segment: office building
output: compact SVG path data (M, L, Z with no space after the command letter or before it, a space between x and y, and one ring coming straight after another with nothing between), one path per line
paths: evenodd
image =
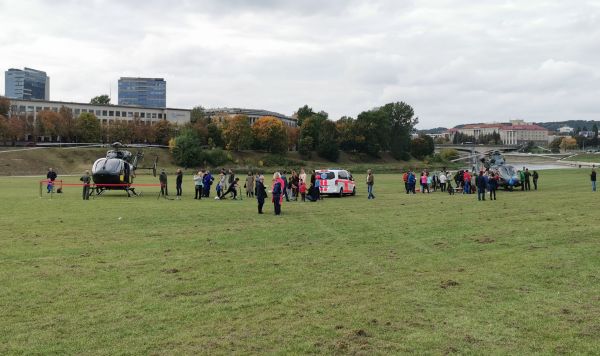
M50 94L50 79L45 72L25 67L23 70L11 68L5 72L5 96L9 98L27 100L49 100Z
M164 108L166 107L166 81L162 78L146 78L120 77L118 84L118 101L119 105Z
M49 111L58 112L63 107L70 109L76 119L83 113L92 113L99 119L101 124L106 125L134 120L139 120L145 124L150 125L155 124L160 121L165 120L177 124L184 124L190 122L191 110L185 109L163 108L151 108L135 106L115 105L98 105L86 103L79 103L56 101L49 101L27 100L11 99L9 115L23 115L36 121L38 113L42 111Z
M512 120L507 123L479 124L468 124L461 127L448 130L445 134L451 142L455 134L458 133L473 137L477 140L483 136L498 133L503 144L508 145L523 145L529 142L533 142L538 145L547 145L548 141L548 129L532 123L528 123L522 120Z

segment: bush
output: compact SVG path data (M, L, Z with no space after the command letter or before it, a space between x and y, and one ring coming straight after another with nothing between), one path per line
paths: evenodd
M442 160L446 161L450 161L459 158L459 153L456 149L452 149L447 148L443 149L442 149L439 154Z
M299 145L298 150L301 155L306 158L311 158L312 153L312 149L314 142L313 138L309 136L308 136L301 138L299 141Z

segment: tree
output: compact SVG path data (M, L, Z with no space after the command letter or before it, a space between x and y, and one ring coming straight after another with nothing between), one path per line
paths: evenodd
M358 151L374 157L378 157L381 150L383 149L387 149L386 145L388 140L390 127L386 122L384 115L379 109L373 109L375 110L365 111L359 114L356 121L358 131L361 132L364 137L364 143L358 146Z
M208 123L208 118L206 115L204 107L200 106L196 106L191 110L190 119L191 123L196 123L201 122L205 125L209 124Z
M75 121L75 133L79 142L92 143L100 142L102 137L102 130L100 122L93 113L82 113Z
M557 137L549 144L549 148L550 148L552 153L559 153L560 151L562 139L561 137Z
M418 159L422 159L434 153L434 144L433 140L430 136L424 135L420 135L420 136L412 140L410 147L411 147L411 153L414 157Z
M37 118L39 134L45 136L49 136L53 139L56 139L61 136L65 133L65 125L63 117L59 113L52 111L47 110L43 110L37 114Z
M313 109L309 107L307 106L309 105L303 105L305 106L299 108L296 113L297 119L297 126L301 126L304 121L305 120L313 115L314 115Z
M336 126L339 134L338 138L340 149L347 152L360 151L360 147L364 146L365 136L360 132L358 123L353 118L344 116L336 122Z
M252 127L252 130L255 146L260 149L264 149L272 153L285 153L288 147L287 140L287 132L285 127L281 121L274 117L265 116L257 120Z
M184 129L181 134L176 137L174 146L172 151L176 164L186 167L198 166L202 165L203 156L201 146L201 139L192 129Z
M161 120L154 125L154 128L156 140L155 143L163 145L168 145L169 139L173 137L173 133L174 127L169 121L165 120Z
M390 127L389 148L393 157L397 159L406 160L410 158L409 154L411 142L411 134L415 126L418 122L418 118L414 118L414 111L411 106L403 102L396 102L387 104L380 108L389 123ZM431 140L431 144L433 145L433 140Z
M2 116L6 118L8 118L9 115L8 114L10 110L10 101L8 98L0 96L0 116Z
M303 121L302 125L300 128L300 140L307 137L312 137L312 147L310 147L310 150L315 150L317 145L319 141L319 137L321 130L321 124L327 120L323 115L318 114L314 114ZM305 140L304 143L309 142Z
M62 141L70 142L74 140L75 134L75 120L73 116L73 113L71 109L63 106L59 110L59 114L62 118L63 128L62 126L61 138L65 139Z
M309 136L302 138L299 141L299 145L298 150L299 152L303 157L310 158L312 157L312 148L314 145L313 138Z
M110 105L110 101L111 101L110 97L108 95L104 94L105 95L100 95L95 97L90 100L90 104L99 105Z
M560 148L564 151L577 148L577 141L575 138L569 137L563 137L561 142L560 144Z
M133 137L134 131L131 124L129 122L119 121L121 122L116 122L109 125L108 130L108 135L111 141L115 142L119 142L127 144L133 143Z
M338 133L336 125L333 121L326 120L321 123L321 132L319 136L319 141L317 145L317 153L322 157L334 162L338 160L339 156Z
M222 133L222 129L218 123L211 122L207 126L208 139L209 145L214 148L215 147L224 148L224 142Z
M292 127L286 126L288 141L288 150L292 151L298 149L299 140L300 134L300 129L297 127Z
M244 115L237 115L227 120L223 128L223 137L225 144L225 148L231 150L238 151L250 148L252 143L252 132L248 117Z

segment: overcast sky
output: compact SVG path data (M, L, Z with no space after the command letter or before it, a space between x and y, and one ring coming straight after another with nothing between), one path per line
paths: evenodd
M334 120L344 115L355 117L362 111L394 101L404 101L413 106L420 121L419 128L448 127L462 123L498 121L519 118L531 121L556 121L574 119L600 119L600 1L372 0L205 0L38 1L20 0L0 0L0 64L2 80L6 69L28 67L46 71L51 78L51 100L88 102L91 97L112 91L113 103L117 103L117 81L120 76L164 77L167 82L167 106L180 108L203 107L242 107L272 110L290 115L304 104L329 113Z

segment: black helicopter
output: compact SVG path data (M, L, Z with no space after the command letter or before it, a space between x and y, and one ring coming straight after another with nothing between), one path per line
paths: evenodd
M154 177L156 176L158 157L155 158L152 167L137 167L144 155L140 150L135 155L128 151L121 148L127 147L119 142L112 143L114 149L107 152L106 157L97 159L92 166L92 179L96 187L96 194L99 195L108 190L124 190L129 197L132 194L136 196L135 188L131 186L135 177L136 170L141 169L151 170Z

